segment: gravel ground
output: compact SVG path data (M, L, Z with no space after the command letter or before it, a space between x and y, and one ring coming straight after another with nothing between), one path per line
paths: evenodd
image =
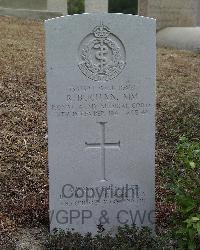
M48 179L47 156L47 144L46 91L44 65L44 27L42 22L32 21L6 17L0 17L0 133L0 198L1 202L0 211L0 231L2 236L0 240L21 230L25 227L48 227ZM159 49L157 55L157 121L156 170L157 216L157 230L162 231L167 228L168 220L174 207L165 204L166 191L163 185L168 181L164 177L165 169L171 168L178 137L184 134L190 138L200 138L200 54L195 54L190 52L164 49Z

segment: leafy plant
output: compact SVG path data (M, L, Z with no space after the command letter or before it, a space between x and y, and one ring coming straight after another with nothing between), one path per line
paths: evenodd
M122 13L137 14L137 4L138 6L137 0L109 0L109 12L115 13ZM80 14L84 12L84 0L68 0L68 12L70 15L75 14Z
M84 12L84 0L68 0L68 12L70 15L75 14L80 14Z
M57 231L52 235L51 235L46 243L46 249L57 250L66 250L70 249L79 250L109 250L113 249L118 250L122 249L125 250L151 250L165 249L162 247L167 245L164 239L152 234L151 230L146 227L140 229L135 226L127 226L127 225L123 227L119 227L117 234L114 236L108 235L110 234L105 235L99 234L93 237L90 233L84 236L77 233L66 232L62 231Z
M112 12L116 13L120 13L133 14L137 14L138 10L137 11L138 5L138 1L136 0L109 0L109 12L114 13Z
M176 212L173 218L174 231L174 235L178 242L179 247L182 249L187 249L192 250L197 249L200 244L200 142L197 141L189 142L187 138L181 136L179 143L177 147L177 153L176 162L170 172L171 179L170 190L172 191L170 199L176 206Z

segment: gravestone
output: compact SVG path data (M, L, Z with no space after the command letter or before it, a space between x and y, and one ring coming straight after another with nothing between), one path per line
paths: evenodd
M0 6L6 8L18 9L22 9L39 10L45 10L46 8L46 2L49 0L33 0L35 1L29 0L14 0L16 1L10 0L0 0Z
M15 0L0 0L0 15L13 16L23 17L31 19L46 19L50 18L67 14L67 0Z
M200 2L199 0L197 7L197 26L199 26L200 28Z
M108 12L108 0L85 0L85 11L86 13L99 12Z
M167 27L194 27L198 25L199 25L200 0L173 0L175 1L167 0L139 0L139 15L145 16L149 16L157 19L157 29L159 29Z
M51 11L55 11L63 13L63 15L67 14L67 0L47 0L47 10Z
M154 228L154 167L155 113L155 19L121 14L87 14L62 17L45 21L46 39L46 55L48 106L48 144L49 166L49 199L51 230L58 228L77 231L81 233L91 232L94 234L101 231L114 233L119 225L135 223L139 226L149 226Z

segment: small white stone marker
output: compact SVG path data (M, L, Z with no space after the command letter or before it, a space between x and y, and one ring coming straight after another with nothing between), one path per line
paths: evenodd
M155 40L156 28L154 19L122 14L105 14L87 14L61 17L49 20L45 22L46 38L46 60L48 103L48 144L49 166L49 198L51 229L58 228L83 233L91 232L95 235L99 229L105 232L115 233L118 226L135 223L139 226L149 226L154 228L154 191L155 125L155 66L156 44Z

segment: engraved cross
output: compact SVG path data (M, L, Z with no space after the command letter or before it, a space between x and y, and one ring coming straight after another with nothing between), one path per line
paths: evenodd
M89 149L101 149L101 157L102 175L102 181L106 181L106 167L105 154L106 148L116 149L120 149L120 141L119 141L116 143L110 143L106 142L105 127L106 122L97 122L100 124L101 128L101 134L102 134L101 138L101 142L99 143L89 143L85 142L86 148Z

